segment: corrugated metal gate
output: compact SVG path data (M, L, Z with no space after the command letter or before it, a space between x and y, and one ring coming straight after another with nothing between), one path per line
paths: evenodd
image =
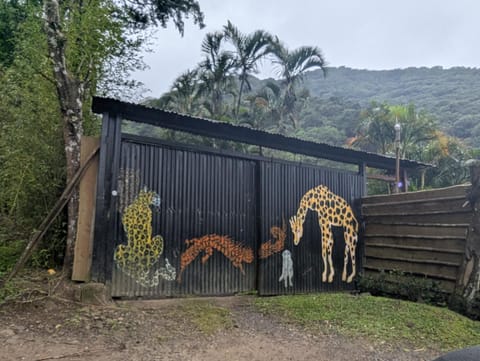
M120 236L115 244L114 255L115 266L112 270L112 296L168 296L186 294L216 295L255 290L256 264L254 254L256 240L255 161L172 148L124 137L122 143L119 175L117 211L121 215L117 221ZM150 258L148 253L156 248L134 244L145 241L139 232L129 231L135 227L146 229L151 221L151 231L145 237L163 239L163 250L159 251ZM138 199L154 191L158 197L157 204L153 200L138 207Z
M111 172L114 181L111 186L113 193L105 222L96 225L97 232L110 229L103 245L95 244L93 268L97 278L111 283L112 297L161 297L181 295L219 295L258 290L260 294L304 293L314 291L352 289L354 283L342 278L346 244L340 219L346 218L351 204L362 195L364 177L355 173L274 160L186 148L138 137L123 135L120 144L115 145L117 157L106 163L106 173ZM322 233L319 227L327 222L328 212L338 217L330 228L333 232L331 262L335 275L324 270L330 261L322 259ZM293 226L304 230L298 245L294 245ZM358 270L362 245L358 244L351 253L356 255ZM347 258L347 277L352 274L352 258ZM291 224L296 218L298 225Z
M261 228L261 239L263 243L272 238L278 230L271 227L282 227L287 232L284 247L274 254L263 258L260 251L259 280L259 292L264 295L273 295L285 293L304 293L318 291L329 291L354 288L354 282L342 282L342 276L345 244L343 232L343 227L332 226L334 243L332 253L332 261L335 272L332 280L322 281L322 273L325 269L322 257L322 234L320 228L317 207L322 202L327 202L336 195L340 196L350 204L361 194L363 187L363 179L357 174L322 168L268 161L261 161L260 166L260 213L262 221ZM290 219L298 214L304 214L303 235L298 245L294 245ZM284 271L285 263L290 262L291 256L293 277L289 279L280 279ZM309 207L301 208L300 201L305 194L307 199L312 195L312 202ZM357 257L356 268L361 269L359 254L362 248L360 243L354 251ZM348 275L351 275L351 263L347 267ZM322 187L317 187L321 184L329 189ZM322 224L328 221L322 219ZM330 209L336 205L329 205Z

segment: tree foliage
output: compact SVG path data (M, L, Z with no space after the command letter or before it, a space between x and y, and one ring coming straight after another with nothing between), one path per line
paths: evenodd
M24 2L17 0L1 0L0 3L0 68L8 68L12 63L14 59L15 49L18 42L17 32L18 32L20 26L25 20L27 13L28 2Z
M0 13L1 62L0 67L0 125L3 131L0 140L0 186L0 219L2 223L16 225L18 219L32 229L51 206L65 181L71 178L79 166L79 153L81 138L85 131L91 133L98 129L98 120L90 114L91 97L95 94L117 94L134 85L128 78L131 71L142 66L139 52L152 25L166 26L170 19L182 34L186 17L192 16L195 23L203 27L203 15L196 0L169 1L157 0L120 2L108 0L67 0L59 2L53 0L18 2L11 0L0 0L1 9L9 10ZM78 208L78 194L74 194L69 205L68 231L65 263L67 269L71 266ZM5 232L5 237L12 238L12 232Z
M372 100L381 103L386 102L390 104L408 104L413 103L419 111L424 111L436 119L439 128L449 135L464 140L465 144L478 148L480 144L480 103L478 94L480 94L480 69L473 68L455 67L446 70L441 67L425 68L412 68L376 71L352 69L344 67L335 68L329 66L327 78L320 70L309 72L304 79L304 85L318 102L329 103L332 97L341 97L344 101L353 102L364 108L368 107Z
M271 52L271 46L273 39L271 35L267 32L262 30L257 30L250 34L244 34L234 25L229 20L224 29L225 38L231 42L234 47L234 61L238 72L239 88L235 110L235 117L238 118L240 107L245 85L248 92L252 89L249 79L251 75L257 73L260 61Z
M192 0L177 0L173 1L167 0L122 0L121 6L116 9L130 21L132 26L136 28L140 27L143 28L153 25L159 25L165 28L171 19L182 36L184 33L184 19L192 16L194 23L199 25L200 28L204 27L204 15L200 8L198 1Z
M198 66L199 76L199 85L200 91L205 97L204 105L213 119L221 119L226 113L226 104L223 100L226 95L233 95L235 91L234 73L236 64L232 53L226 50L222 46L225 38L225 34L220 32L207 33L202 43L202 53L204 57Z
M46 48L40 22L28 12L18 25L12 62L0 75L0 247L4 246L9 250L13 244L18 251L33 230L40 222L60 193L65 177L65 171L62 138L58 107L52 82L45 76L49 65L46 57L39 56ZM64 234L57 229L49 233L43 246L53 251L49 253L50 258L44 258L45 262L51 262L63 249L61 238ZM56 225L61 226L63 218Z

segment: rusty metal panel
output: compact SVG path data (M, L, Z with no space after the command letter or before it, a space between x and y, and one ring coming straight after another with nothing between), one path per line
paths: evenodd
M323 216L329 207L334 213L339 212L347 215L349 205L358 221L358 213L353 204L355 200L360 199L363 191L363 178L358 174L347 172L279 162L261 161L260 166L260 189L259 210L262 221L260 233L258 288L260 294L265 295L300 293L354 289L354 281L348 282L348 276L352 274L352 261L348 258L347 281L342 281L342 275L346 243L343 232L346 227L332 226L333 236L333 244L332 261L335 273L332 280L321 278L325 268L322 258L322 233L319 225L327 221ZM303 216L303 234L298 245L294 245L291 221L293 216ZM361 268L362 240L360 236L355 251L357 273ZM323 196L329 204L327 208L317 211ZM308 200L309 207L301 206L301 199ZM310 196L320 198L310 202ZM348 224L346 216L343 223ZM340 197L347 203L341 203ZM337 219L337 224L342 223Z
M117 224L116 239L112 239L108 250L110 259L113 264L111 279L112 297L163 297L183 295L216 295L255 290L256 272L256 239L257 235L255 181L256 163L252 160L178 149L125 137L122 141L116 200Z

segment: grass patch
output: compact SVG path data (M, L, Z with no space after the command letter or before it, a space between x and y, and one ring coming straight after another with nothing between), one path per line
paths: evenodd
M214 305L207 301L197 300L190 300L185 302L179 306L179 312L186 318L200 331L205 334L210 335L219 330L231 328L234 322L233 322L230 311L225 308Z
M282 296L268 298L261 298L256 300L256 306L266 313L273 314L278 314L287 320L297 323L313 330L322 331L333 331L348 336L361 336L377 342L386 342L392 344L407 343L417 348L429 348L443 350L447 350L480 344L480 322L471 320L447 309L406 301L369 296L354 296L347 294L316 294L312 295Z

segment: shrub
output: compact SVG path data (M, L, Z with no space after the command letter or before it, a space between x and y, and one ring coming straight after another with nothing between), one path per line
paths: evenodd
M361 292L368 292L373 295L393 297L418 302L423 302L434 305L444 306L447 304L448 294L440 288L439 283L427 278L399 271L382 271L377 274L362 275L358 281L358 285Z

